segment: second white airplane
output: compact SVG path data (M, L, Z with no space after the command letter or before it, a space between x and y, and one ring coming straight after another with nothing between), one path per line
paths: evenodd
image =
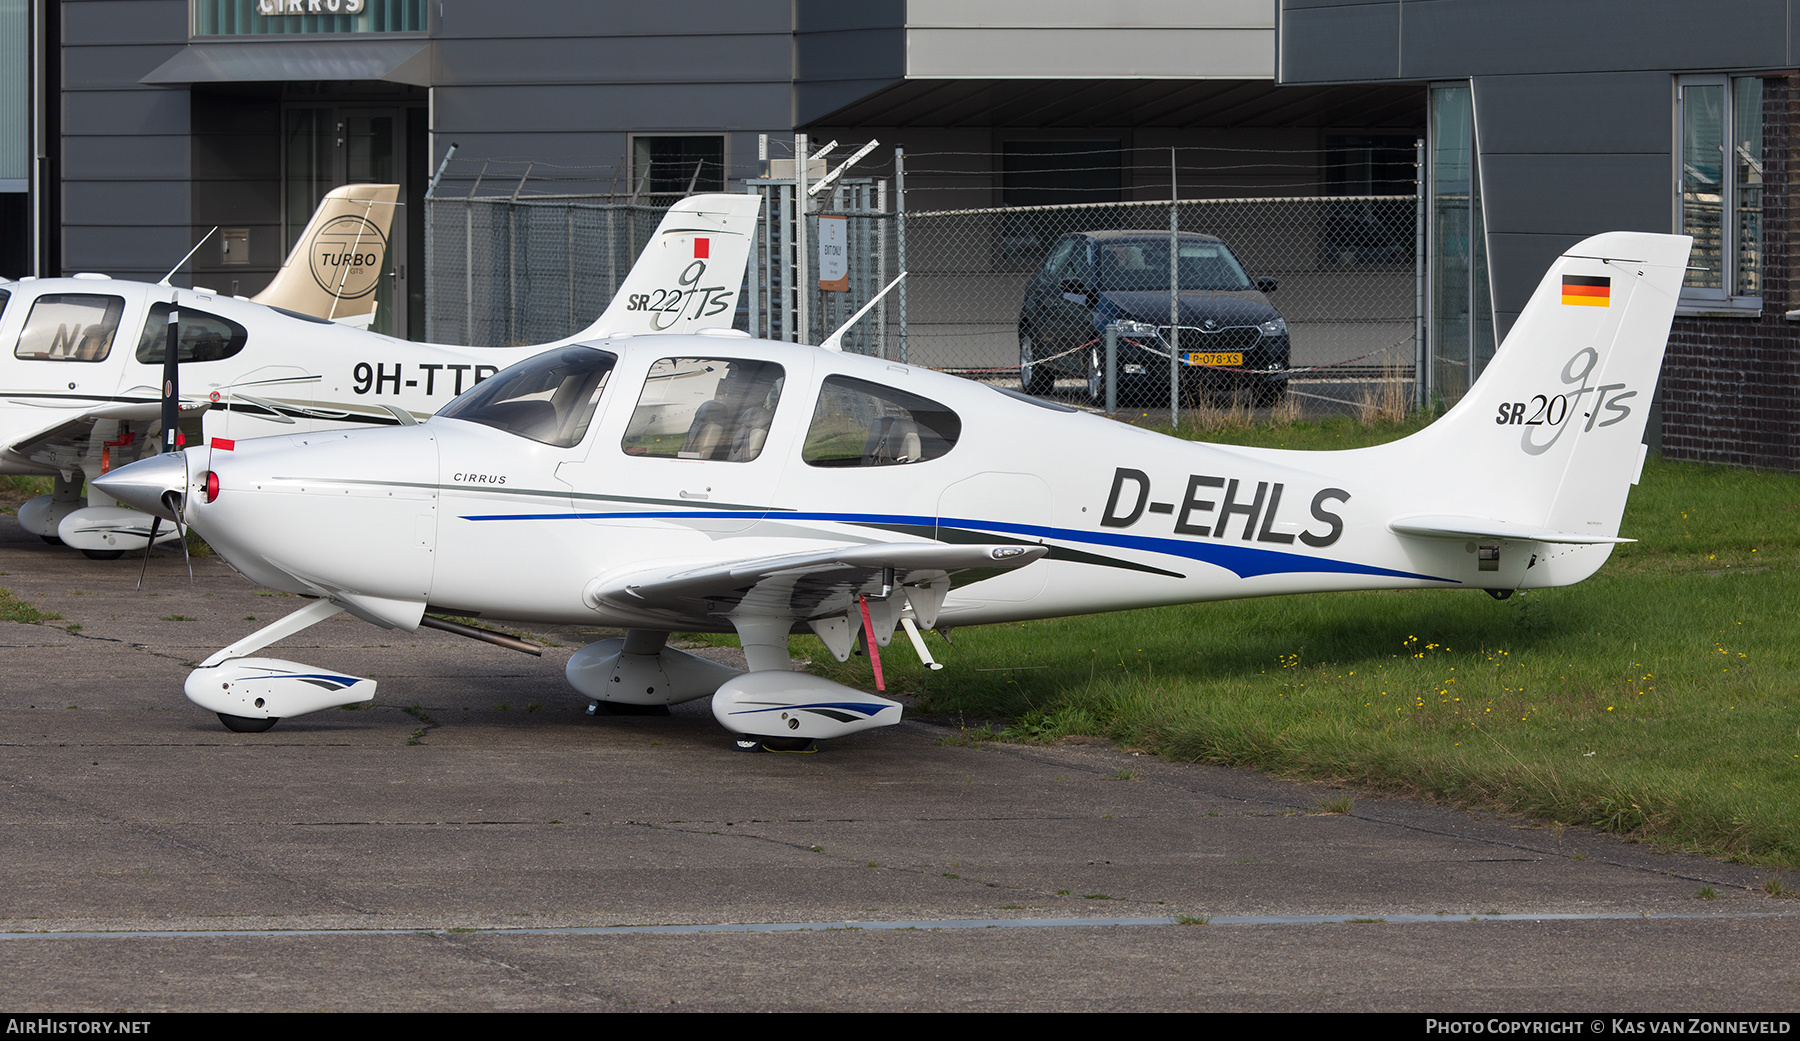
M264 730L278 719L373 697L375 681L256 653L341 610L385 628L443 627L426 612L626 628L628 636L583 647L567 664L567 681L598 710L661 706L711 695L714 716L748 748L791 748L899 720L898 703L789 669L788 635L812 632L842 661L861 637L876 653L901 629L924 655L917 630L1252 596L1372 588L1480 589L1495 595L1582 581L1606 561L1646 453L1642 436L1691 242L1680 236L1612 232L1581 242L1556 261L1481 378L1455 407L1424 431L1385 446L1337 452L1267 450L1185 442L962 379L872 358L736 336L618 337L562 346L498 373L420 426L279 436L150 459L99 479L109 495L185 520L250 580L317 600L212 656L188 676L185 693L236 730ZM742 674L664 645L670 631L736 632L750 667Z
M146 547L151 518L115 504L102 492L83 498L83 486L111 469L156 452L161 424L160 387L169 311L177 309L181 414L197 420L205 437L231 440L328 428L406 425L415 422L513 362L573 340L636 333L694 332L731 326L761 201L754 194L712 194L687 198L671 207L607 309L593 325L565 339L535 346L470 347L412 342L232 296L90 276L0 283L0 346L0 412L0 473L50 475L54 490L21 506L17 519L26 530L104 559ZM327 265L324 274L290 262L277 281L308 282L319 276L336 287L353 269ZM316 239L354 260L359 238L331 239L328 227L322 238L309 230L302 245ZM336 308L337 297L321 294L309 303ZM318 223L349 219L322 209ZM175 537L172 526L164 526L158 541Z

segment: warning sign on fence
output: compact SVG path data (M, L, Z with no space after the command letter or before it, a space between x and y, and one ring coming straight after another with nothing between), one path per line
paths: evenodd
M824 291L848 291L847 237L847 218L840 216L823 216L819 216L819 288Z

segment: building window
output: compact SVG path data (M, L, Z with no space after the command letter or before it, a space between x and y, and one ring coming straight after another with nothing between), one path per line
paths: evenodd
M1695 76L1678 79L1677 230L1695 238L1682 296L1684 305L1760 308L1762 259L1762 81L1755 77Z
M1428 184L1426 356L1421 367L1422 399L1450 404L1460 399L1492 359L1497 347L1487 266L1486 238L1473 93L1469 83L1434 84L1430 90L1427 146Z
M635 193L640 196L683 196L694 193L723 191L725 186L724 141L723 136L635 136L632 140L632 170Z

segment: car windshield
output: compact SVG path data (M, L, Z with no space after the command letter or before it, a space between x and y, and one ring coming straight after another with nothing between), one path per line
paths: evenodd
M1166 237L1123 240L1101 240L1096 243L1099 262L1099 282L1101 290L1168 291L1170 287L1169 243ZM1250 290L1252 285L1239 263L1222 242L1197 240L1179 240L1177 277L1179 289L1233 291Z

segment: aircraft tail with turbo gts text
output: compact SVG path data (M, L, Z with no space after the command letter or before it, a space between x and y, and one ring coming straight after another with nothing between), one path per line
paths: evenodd
M1579 560L1532 575L1528 585L1562 584L1584 577L1603 562L1618 536L1627 493L1639 477L1647 449L1643 436L1691 246L1687 236L1617 232L1591 237L1570 248L1554 262L1483 374L1453 408L1424 431L1393 445L1368 450L1393 480L1421 486L1407 500L1424 508L1390 520L1389 529L1402 536L1541 543L1548 547L1597 547L1588 553L1544 553L1545 563L1568 555Z
M398 184L354 184L333 189L323 199L282 266L268 286L250 299L257 303L366 329L375 315L377 288L384 271L389 235L399 192Z

